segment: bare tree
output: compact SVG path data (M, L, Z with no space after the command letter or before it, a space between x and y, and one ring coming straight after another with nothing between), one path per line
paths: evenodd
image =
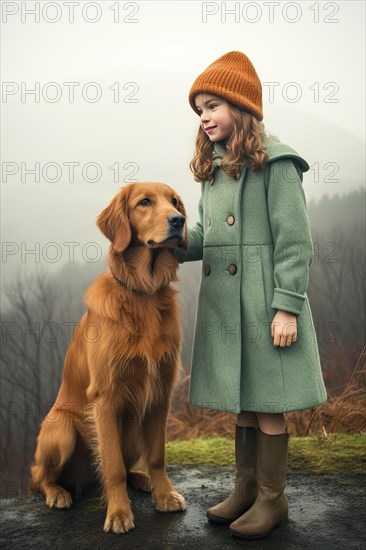
M2 416L5 421L5 436L2 440L2 455L5 464L9 465L9 449L12 448L12 456L21 472L25 477L32 456L39 424L48 411L57 394L61 378L65 353L72 333L67 328L67 324L76 325L78 319L71 321L73 307L70 304L66 315L67 306L62 288L56 286L51 278L41 271L32 276L18 274L17 278L5 287L5 294L12 309L2 316L2 344L0 357L1 371ZM77 310L82 306L82 298L79 293L80 298ZM61 308L65 317L60 319Z

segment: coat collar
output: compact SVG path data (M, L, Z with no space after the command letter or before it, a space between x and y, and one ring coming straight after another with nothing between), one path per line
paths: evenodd
M214 142L213 147L212 154L212 158L213 164L217 167L221 167L221 164L223 157L227 154L227 150L225 146L224 146L222 142ZM247 166L245 163L242 169L239 180L239 184L243 182L246 176L247 170ZM214 180L215 179L211 180L211 184L212 184Z
M282 143L277 137L273 135L268 135L265 139L263 143L267 153L269 162L272 162L278 159L288 158L289 159L295 160L300 167L303 172L309 171L310 167L306 160L301 156L292 148L286 144Z
M276 136L270 135L264 139L263 143L268 155L270 162L280 158L290 158L298 162L303 172L308 171L310 167L306 160L297 153L296 151L286 144L282 143ZM220 168L222 159L227 152L226 148L222 142L213 142L212 159L215 166Z
M221 161L227 152L226 148L222 143L218 142L214 142L213 146L212 155L213 164L216 166L221 166Z

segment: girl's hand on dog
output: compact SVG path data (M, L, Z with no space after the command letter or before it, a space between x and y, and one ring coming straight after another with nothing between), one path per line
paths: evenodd
M271 326L271 335L274 339L274 346L287 347L291 346L291 344L297 340L297 322L296 315L286 311L278 310L276 314L273 319Z

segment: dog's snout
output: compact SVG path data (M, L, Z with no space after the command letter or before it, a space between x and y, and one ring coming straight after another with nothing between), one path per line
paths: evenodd
M168 217L168 221L170 225L174 228L179 229L184 226L185 218L182 214L173 214L169 216Z

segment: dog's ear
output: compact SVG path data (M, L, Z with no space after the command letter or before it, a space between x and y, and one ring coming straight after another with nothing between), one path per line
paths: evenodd
M183 241L179 244L179 248L183 248L183 249L187 250L188 246L188 234L187 217L185 207L183 202L181 198L178 196L178 203L177 208L178 210L185 218L184 230Z
M128 198L129 194L127 188L121 188L120 192L116 195L107 208L104 209L98 217L96 222L99 229L111 242L114 249L121 254L128 246L131 240L132 235L128 213Z

